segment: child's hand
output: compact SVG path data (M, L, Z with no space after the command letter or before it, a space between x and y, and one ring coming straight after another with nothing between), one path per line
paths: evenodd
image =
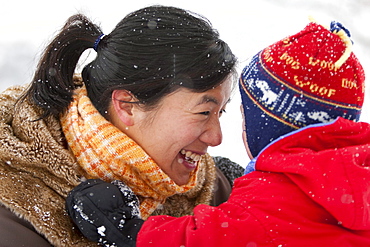
M68 196L66 202L66 207L69 215L85 237L92 241L102 243L106 245L125 246L135 246L137 235L144 221L140 217L139 202L136 196L129 187L122 182L116 181L109 183L96 179L90 179L82 183L73 189Z

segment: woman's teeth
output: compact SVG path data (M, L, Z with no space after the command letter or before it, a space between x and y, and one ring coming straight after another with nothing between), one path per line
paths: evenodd
M181 154L184 155L186 161L189 162L196 162L200 160L201 156L201 155L191 152L192 151L181 150Z

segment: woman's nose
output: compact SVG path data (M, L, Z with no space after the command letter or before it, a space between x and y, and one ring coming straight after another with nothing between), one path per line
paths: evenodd
M217 118L217 121L215 121L209 124L208 128L206 130L201 136L201 141L205 143L209 146L213 146L212 147L220 145L222 141L222 135L221 126L219 121Z

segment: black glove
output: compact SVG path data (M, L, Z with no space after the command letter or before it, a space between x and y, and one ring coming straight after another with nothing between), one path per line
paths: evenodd
M132 247L136 246L136 241L137 235L144 221L140 217L139 202L137 197L127 185L120 181L115 181L109 183L96 179L90 179L82 183L73 189L69 194L66 200L66 207L69 215L85 237L92 241L101 243L105 246L119 246Z

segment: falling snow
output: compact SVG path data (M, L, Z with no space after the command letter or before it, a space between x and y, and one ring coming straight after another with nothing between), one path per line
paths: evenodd
M302 2L291 0L270 1L266 0L257 1L252 5L247 2L242 2L234 0L223 6L211 5L207 2L191 0L175 4L181 7L197 12L207 17L218 30L225 41L229 43L240 61L239 70L244 66L248 58L265 46L301 29L307 22L309 14L319 21L330 21L334 19L341 21L349 28L355 41L354 48L366 71L370 71L370 51L367 47L370 41L370 33L366 31L370 16L368 15L370 8L366 1L358 1L338 0L322 1L318 0ZM12 84L18 85L28 82L32 76L40 51L45 44L67 18L78 10L85 10L93 19L97 19L104 31L109 32L124 15L120 8L114 9L109 5L94 4L94 1L79 2L68 0L55 12L53 5L44 5L31 11L26 7L20 9L16 2L7 2L7 11L0 15L0 19L3 24L0 29L3 34L0 43L0 92ZM235 138L240 136L241 121L239 108L240 100L236 93L227 109L228 113L221 120L224 127L224 139L222 145L210 149L210 154L219 155L230 158L234 161L245 166L248 158L245 154L244 147L241 138ZM145 0L140 2L139 6L135 3L126 3L127 12L153 3ZM370 123L370 114L365 114L370 110L368 99L365 103L365 109L363 113L363 120ZM154 19L146 24L150 28L156 28L160 20ZM19 14L15 20L11 15L15 12ZM32 2L33 6L37 6L37 0ZM370 87L365 91L369 94ZM55 73L52 69L49 73Z
M105 226L100 226L102 227L98 227L97 230L98 234L101 236L105 236L105 232L106 230Z

